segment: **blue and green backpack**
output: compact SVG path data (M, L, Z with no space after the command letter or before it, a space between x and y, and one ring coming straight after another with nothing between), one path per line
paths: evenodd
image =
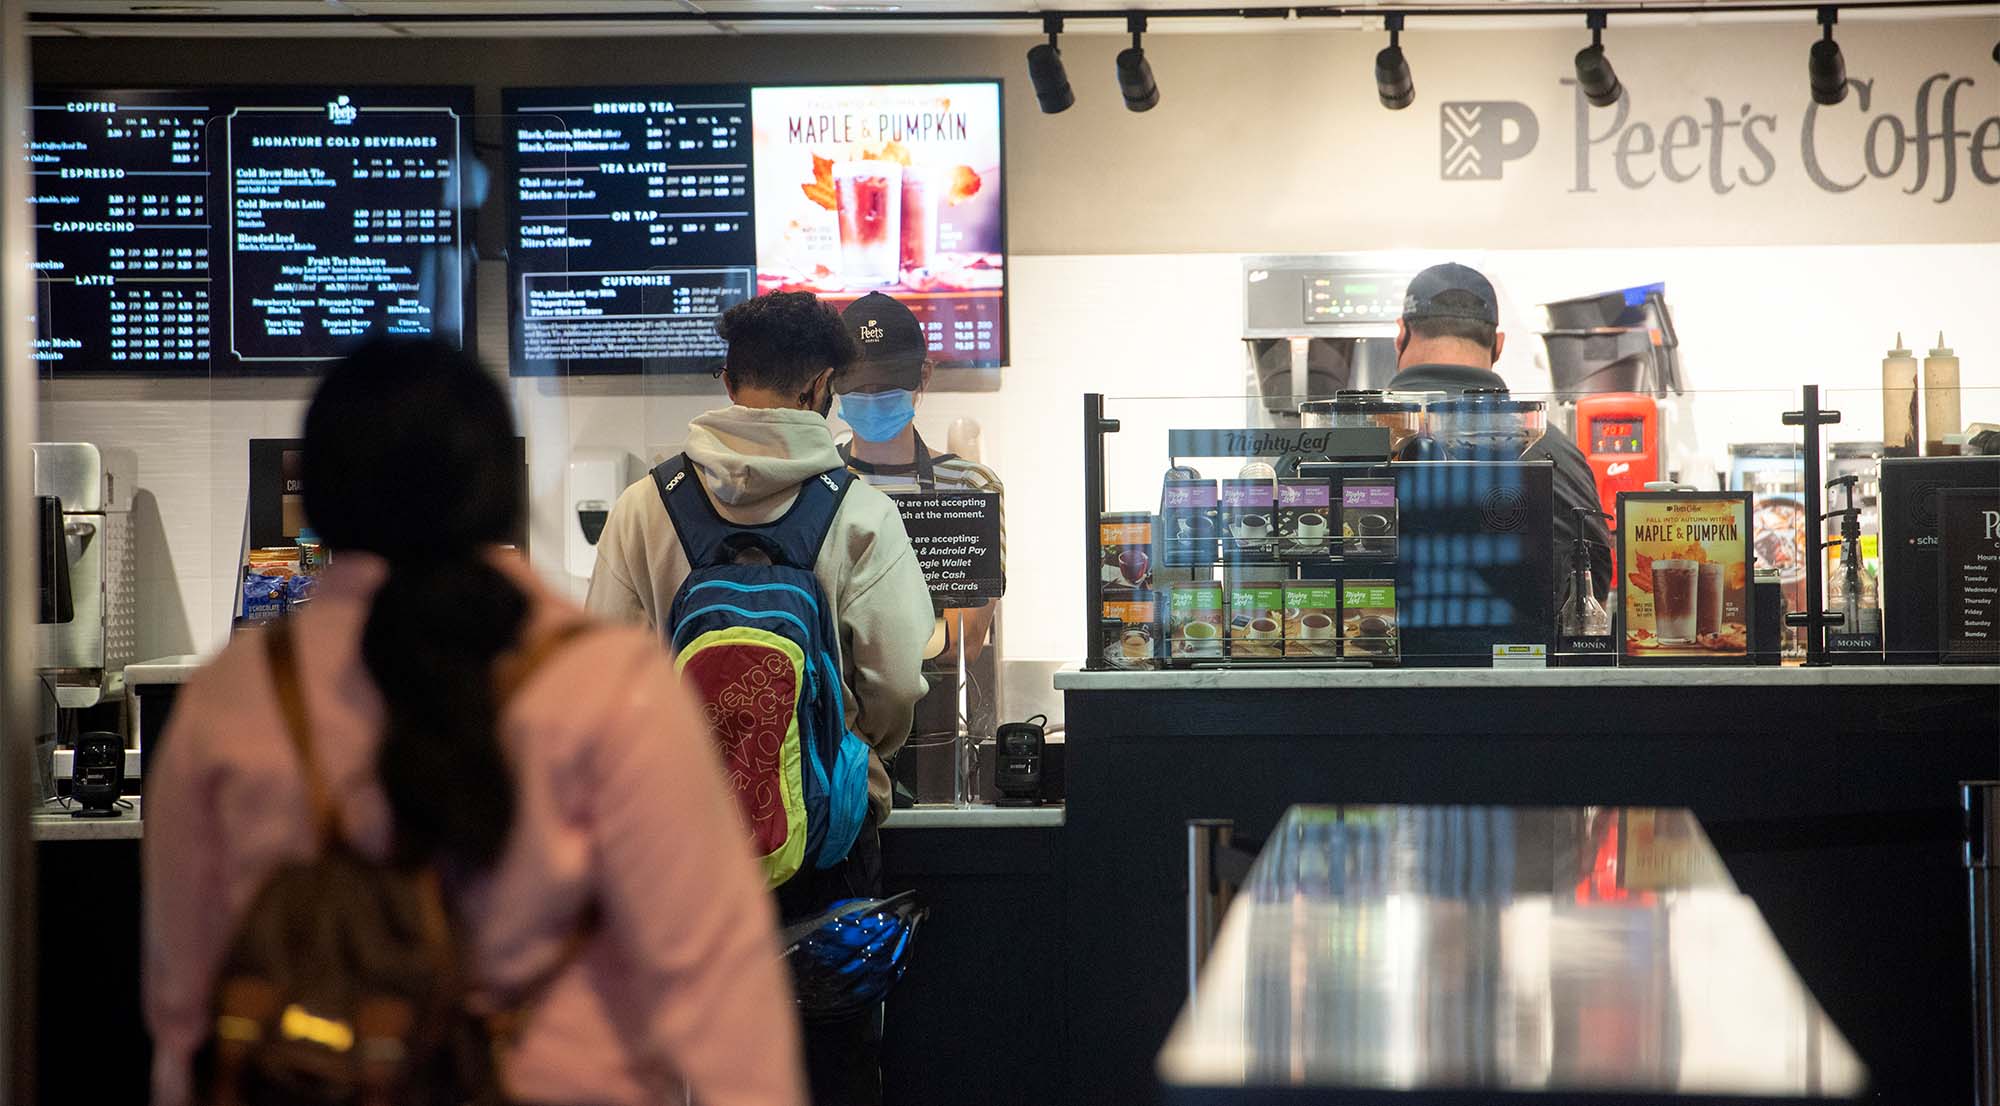
M666 627L680 673L699 698L723 757L726 779L742 805L769 887L781 886L804 867L829 868L847 857L867 810L868 748L860 738L846 730L835 616L812 569L853 476L842 467L805 480L788 512L771 523L747 525L728 522L716 511L685 453L656 467L651 474L692 569L671 604Z

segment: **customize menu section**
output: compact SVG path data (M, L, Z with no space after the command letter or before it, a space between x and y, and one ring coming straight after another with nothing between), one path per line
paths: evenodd
M37 324L34 357L44 371L187 372L207 370L213 334L210 294L210 221L206 131L214 107L203 93L39 92L30 121L31 209L36 232Z
M427 335L464 345L470 289L461 147L471 91L461 88L231 88L154 90L37 90L31 124L32 207L37 234L37 359L52 374L79 375L305 371L371 334Z
M297 106L240 108L228 115L230 351L244 363L323 360L370 333L460 339L466 278L458 171L461 157L459 113L447 107L362 106L343 93L321 103Z
M502 90L508 128L511 188L510 296L516 372L704 371L719 362L726 349L714 330L720 313L755 294L756 268L748 86L721 86Z

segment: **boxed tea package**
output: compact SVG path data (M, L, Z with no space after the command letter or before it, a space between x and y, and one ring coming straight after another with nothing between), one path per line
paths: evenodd
M1340 651L1339 632L1340 585L1332 581L1304 581L1290 583L1284 586L1284 655L1290 657L1337 657Z
M1327 479L1284 479L1278 483L1276 522L1280 553L1287 557L1319 557L1329 552L1331 488Z
M1276 492L1273 481L1261 478L1223 479L1220 494L1219 519L1224 555L1233 559L1254 560L1269 556L1273 539Z
M1168 629L1171 655L1176 658L1220 658L1223 654L1225 631L1225 615L1222 586L1213 580L1176 584L1171 588Z
M1146 511L1102 514L1099 525L1100 543L1100 575L1105 588L1150 589L1154 582L1154 516Z
M1351 579L1343 582L1341 589L1342 641L1344 656L1368 659L1392 659L1400 655L1394 580Z
M1343 483L1341 499L1342 556L1358 558L1394 559L1398 554L1398 517L1395 482L1389 479L1350 479Z
M1218 493L1216 481L1207 479L1169 479L1164 482L1159 525L1164 532L1159 535L1166 565L1183 567L1211 567L1217 559L1217 527Z
M1231 658L1275 658L1283 655L1283 583L1273 582L1241 582L1230 591L1229 632Z
M1102 604L1102 625L1101 656L1114 667L1129 669L1146 669L1158 667L1162 651L1159 594L1152 591L1129 591L1125 592L1107 592Z

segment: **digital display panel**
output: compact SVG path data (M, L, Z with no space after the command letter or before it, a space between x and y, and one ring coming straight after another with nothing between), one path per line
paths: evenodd
M31 120L32 208L37 235L36 360L55 375L271 374L310 371L371 334L423 335L466 345L471 283L464 123L472 97L467 88L289 88L145 90L37 89Z
M1593 419L1591 425L1591 451L1596 454L1636 454L1645 452L1646 448L1643 433L1644 421L1639 419Z
M755 87L745 85L503 90L510 163L510 291L514 370L521 373L697 373L717 367L725 351L713 328L728 306L765 291L810 291L839 308L872 290L894 295L917 315L940 367L1000 367L1007 359L1000 84L984 81L927 84Z
M1306 273L1302 282L1305 297L1304 318L1309 322L1393 323L1401 317L1407 277L1331 272Z

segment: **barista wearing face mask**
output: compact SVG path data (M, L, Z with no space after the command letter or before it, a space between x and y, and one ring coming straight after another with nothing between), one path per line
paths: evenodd
M895 298L874 292L852 303L841 317L858 351L857 361L836 378L839 416L855 433L838 447L850 470L867 483L885 489L1003 492L1001 481L991 469L973 460L928 446L916 425L915 414L934 372L924 331L913 313ZM997 683L997 659L990 650L999 603L990 599L977 607L944 609L938 613L925 670L932 691L918 707L915 732L931 738L960 727L959 684L967 682L965 729L979 737L991 733L992 686ZM965 642L963 672L958 662L960 638ZM1001 550L1005 551L1003 507Z

